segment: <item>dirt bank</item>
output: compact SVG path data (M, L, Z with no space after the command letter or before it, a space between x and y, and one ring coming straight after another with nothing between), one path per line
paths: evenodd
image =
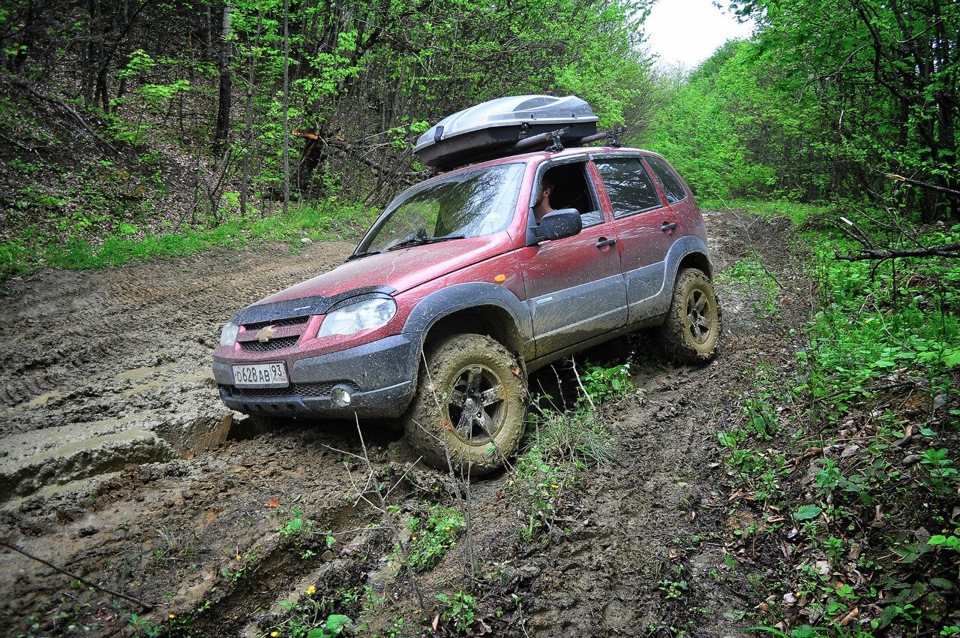
M616 459L589 473L545 545L519 543L518 531L530 517L520 504L510 471L469 486L471 537L458 543L437 568L412 578L396 578L393 549L398 535L433 503L453 504L455 487L447 476L420 466L393 428L378 424L302 423L265 426L232 414L220 403L208 366L221 324L240 306L338 264L353 247L343 243L310 243L295 253L284 247L215 254L94 273L50 271L7 283L0 313L0 353L5 380L0 390L0 539L46 562L0 547L0 623L13 635L150 635L157 626L178 635L267 636L282 619L282 601L300 598L311 585L321 619L333 611L367 623L367 635L420 635L432 632L418 597L432 618L436 594L461 591L469 553L482 576L476 593L480 615L472 630L503 636L673 635L679 629L703 636L738 635L740 610L761 602L725 577L724 544L713 541L726 524L716 432L736 416L736 401L752 367L787 359L793 333L809 310L807 284L791 269L780 228L729 212L708 214L714 261L721 272L754 250L781 287L773 300L758 287L719 281L725 329L720 357L705 369L672 365L649 353L643 334L630 341L636 393L602 411L616 439Z

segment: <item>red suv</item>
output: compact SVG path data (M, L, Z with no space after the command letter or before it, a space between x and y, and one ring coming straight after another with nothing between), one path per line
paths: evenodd
M645 326L656 326L669 353L686 362L706 362L714 356L720 332L720 312L711 282L712 271L702 217L689 187L660 155L639 149L581 147L509 155L446 172L405 191L386 208L344 265L243 308L224 327L213 365L223 401L232 409L255 415L333 418L401 417L408 437L431 464L444 467L451 461L477 475L493 470L517 448L525 423L528 373L562 357ZM544 184L554 211L536 219Z

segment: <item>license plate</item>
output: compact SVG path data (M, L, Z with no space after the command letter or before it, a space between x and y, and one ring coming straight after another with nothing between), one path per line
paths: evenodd
M287 387L289 383L285 364L281 362L271 363L239 365L233 365L234 380L237 387L255 387L259 388L280 387Z

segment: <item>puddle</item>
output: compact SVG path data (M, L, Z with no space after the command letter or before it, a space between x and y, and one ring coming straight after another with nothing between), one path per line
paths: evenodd
M42 450L34 448L34 452L4 459L0 467L0 502L15 496L25 496L51 485L60 485L119 470L129 464L137 464L170 461L177 457L173 448L153 433L140 429L125 429L118 431L65 441L58 440L59 445L51 445L48 439ZM50 435L50 431L44 430L33 434Z
M6 407L2 413L7 417L29 410L46 406L52 400L62 397L64 393L57 390L52 390L39 395L25 402L15 405Z
M120 380L138 381L146 378L156 373L165 372L172 370L176 367L176 363L169 363L159 366L148 366L136 368L117 374L114 378Z

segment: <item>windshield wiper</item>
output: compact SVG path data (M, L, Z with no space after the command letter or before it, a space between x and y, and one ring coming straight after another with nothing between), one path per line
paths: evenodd
M415 236L409 237L394 245L385 249L391 251L404 248L442 242L451 240L464 239L465 235L446 235L448 236L433 237Z
M383 253L379 250L373 250L375 251L362 252L358 253L354 253L349 256L346 261L349 261L365 257Z

